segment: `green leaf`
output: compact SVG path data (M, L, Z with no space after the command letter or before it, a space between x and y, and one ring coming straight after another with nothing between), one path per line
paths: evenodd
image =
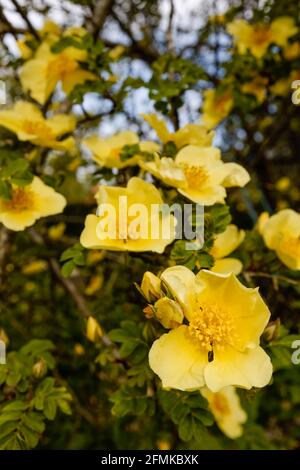
M10 183L8 181L0 179L0 198L4 200L9 201L11 198L12 191L12 187Z

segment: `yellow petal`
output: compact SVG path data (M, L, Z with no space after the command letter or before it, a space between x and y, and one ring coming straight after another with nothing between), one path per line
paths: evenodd
M27 210L20 213L12 212L0 212L0 222L6 227L11 230L16 231L22 231L26 228L34 224L38 217L38 214L34 211Z
M214 264L214 265L211 269L212 272L214 272L222 274L228 274L232 273L236 275L240 274L243 268L243 266L240 260L233 258L225 258L221 259L217 259Z
M174 266L166 269L161 275L161 279L163 283L167 288L175 299L179 302L187 318L190 318L194 307L195 297L195 276L193 272L184 266Z
M153 114L143 114L142 116L149 124L155 131L158 137L161 141L161 142L165 143L171 140L171 133L169 132L167 127L164 121L158 118L157 115Z
M215 303L226 313L233 323L236 337L234 341L236 348L242 350L246 348L255 347L259 345L260 337L266 326L270 317L270 312L260 295L257 288L247 288L231 273L228 275L224 275L210 271L202 270L196 276L196 284L199 284L200 293L198 295L198 302Z
M34 58L26 62L20 70L20 78L23 89L28 91L34 99L43 105L47 100L54 89L60 77L54 71L50 74L48 70L49 63L52 59L53 55L51 52L49 44L43 42L38 49Z
M234 186L243 187L250 181L250 176L246 169L241 166L241 165L234 163L227 163L223 166L225 166L225 170L227 171L227 174L222 183L225 188Z
M207 147L211 146L214 135L213 131L209 130L201 124L188 124L180 129L174 134L173 133L172 138L176 145L179 149L187 145L196 145L202 147Z
M220 185L216 185L212 186L206 186L197 190L188 188L187 190L179 189L177 191L190 200L196 203L205 205L206 206L214 205L216 203L224 203L226 195L226 191L224 187Z
M229 224L224 232L217 235L214 241L214 244L210 252L216 258L223 258L231 253L241 244L245 237L245 233L244 230L239 230L237 226L233 224Z
M67 202L63 195L55 191L52 187L45 185L41 179L35 176L29 188L35 195L35 207L38 212L40 217L43 217L57 214L63 212Z
M204 385L203 372L207 359L206 355L201 352L188 337L188 327L183 325L163 335L159 339L154 342L149 353L149 363L152 370L159 376L162 381L163 388L173 388L181 390L190 390L199 388Z
M286 16L278 17L271 23L271 30L274 37L274 42L282 47L286 46L289 38L295 35L298 31L294 18Z
M76 121L75 117L71 115L62 114L58 114L48 119L47 120L47 124L51 129L53 133L55 136L59 136L69 132L73 131L76 125Z
M155 315L156 317L164 327L169 329L178 327L183 322L184 316L183 312L179 304L173 300L167 297L163 297L157 301L154 305Z
M239 437L243 434L243 429L242 425L247 419L247 415L241 406L239 397L233 386L227 386L218 392L214 393L209 390L205 387L199 391L208 401L210 410L213 414L216 420L218 426L226 436L232 439L235 439Z
M98 78L97 77L96 75L88 71L79 68L77 69L71 73L66 74L63 78L62 83L62 87L64 92L68 94L72 91L76 84L77 85L82 84L86 82L87 81L94 81Z
M207 365L204 372L206 386L213 392L217 392L229 385L233 385L244 388L249 389L253 387L264 387L270 382L272 374L272 365L269 357L261 347L247 350L244 352L239 352L231 348L226 348L223 352L214 352L214 360Z

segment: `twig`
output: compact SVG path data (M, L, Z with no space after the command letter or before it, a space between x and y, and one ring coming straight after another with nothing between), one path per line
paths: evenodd
M96 1L95 6L92 10L92 16L91 20L93 25L93 36L95 40L97 40L99 33L103 26L105 22L106 18L109 13L109 11L113 5L114 4L114 0L100 0Z
M172 54L174 54L175 50L174 40L173 35L174 18L175 10L174 1L172 0L170 0L170 10L168 26L166 34L167 43L168 51Z
M60 266L56 259L51 256L48 261L51 269L57 279L65 290L72 298L82 316L86 319L93 315L86 304L84 297L80 293L76 285L72 280L64 277L61 273ZM33 229L30 229L28 232L34 242L40 245L44 245L45 241L41 235ZM109 337L103 334L101 338L102 343L106 346L112 346L113 344ZM120 359L117 349L113 349L112 353L116 360Z
M20 15L24 21L27 25L30 32L36 39L40 39L38 34L34 27L33 26L26 13L24 8L20 6L17 0L11 0L12 4L14 5L16 10Z
M300 280L297 280L291 279L283 275L276 274L272 274L258 271L246 271L242 274L244 274L246 279L247 275L250 278L254 277L258 277L270 279L274 282L281 281L289 283L293 285L298 285L300 284Z

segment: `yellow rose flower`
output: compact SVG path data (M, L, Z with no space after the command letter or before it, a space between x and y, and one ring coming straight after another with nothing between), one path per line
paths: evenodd
M51 45L48 41L44 41L38 48L33 58L27 61L20 70L20 78L23 89L29 92L32 97L41 104L44 104L54 90L58 82L62 82L62 89L67 94L71 92L75 85L83 83L88 80L95 80L97 77L91 72L81 69L79 62L86 61L86 51L73 47L67 47L61 52L56 54L51 51Z
M257 76L253 80L242 85L241 89L243 93L254 95L259 103L261 103L264 101L266 94L267 91L266 86L268 82L268 79L261 77Z
M259 59L263 57L272 43L276 44L283 47L287 46L288 39L297 33L298 29L295 25L294 19L290 17L279 17L270 24L250 24L246 21L242 19L237 19L227 25L227 30L234 38L234 40L240 54L244 54L250 51L255 57Z
M275 251L278 257L284 265L293 270L300 270L300 214L291 209L283 209L265 221L261 229L262 236L267 247Z
M288 43L283 52L283 55L285 59L290 61L300 57L300 42L296 41L297 42L289 43Z
M238 227L232 224L229 224L224 232L218 234L215 238L213 246L210 250L210 252L215 259L215 263L211 271L223 274L232 273L236 275L240 274L242 270L242 264L240 260L233 258L227 257L230 253L234 251L243 241L245 237L245 233L244 230L239 230Z
M246 422L247 418L247 415L241 406L239 397L234 387L232 386L228 386L216 393L212 392L205 387L200 390L201 395L206 398L208 402L210 410L214 416L217 424L221 431L228 437L232 439L235 439L239 437L243 434L243 429L242 424Z
M224 118L228 116L234 104L234 101L232 93L230 89L221 92L215 89L208 89L203 92L203 96L204 100L203 105L203 112L202 119L204 123L208 128L212 128L218 125Z
M210 146L214 137L214 133L201 124L188 124L183 127L174 133L170 133L164 120L158 118L156 114L142 114L143 117L155 131L158 137L162 143L174 142L178 149L186 145Z
M66 199L52 188L44 184L40 178L34 177L31 183L24 187L20 187L14 186L12 192L12 198L7 201L0 198L0 222L8 228L15 231L20 231L34 224L37 219L48 216L61 213L64 209L66 205Z
M28 263L22 268L22 272L25 274L29 275L34 274L41 272L42 272L48 269L48 265L47 261L43 260L35 260Z
M298 70L293 70L288 77L280 79L273 84L270 88L271 93L275 95L275 96L279 96L283 97L287 95L291 92L292 88L292 82L298 80L300 80L300 71Z
M15 133L20 141L28 141L35 145L52 148L58 150L66 150L71 151L75 148L74 139L71 137L61 140L57 140L61 135L74 130L76 122L75 117L63 114L58 114L52 117L45 119L39 109L31 103L23 101L19 101L11 108L0 111L0 126L4 127Z
M232 385L248 389L255 387L263 387L269 383L272 375L272 365L269 357L259 345L261 335L270 318L269 310L256 289L245 287L233 274L221 275L210 271L202 270L195 276L192 271L183 266L175 266L165 270L160 277L181 307L188 323L171 330L153 343L149 353L149 362L151 369L161 378L163 387L184 390L198 389L206 385L211 392L218 392L224 387Z
M135 166L142 157L137 149L137 154L123 161L122 160L120 154L125 145L131 146L138 145L141 152L147 152L152 153L158 151L159 147L155 142L145 141L140 142L137 133L130 131L124 131L109 137L103 139L96 135L92 135L83 140L83 144L92 152L94 160L102 167L123 169L128 166Z
M124 251L153 251L158 253L162 253L167 245L171 243L175 238L175 229L176 221L173 215L152 213L153 205L159 208L163 203L160 193L152 184L148 183L137 177L134 177L129 180L127 188L119 187L100 186L99 190L96 196L99 205L98 210L98 214L103 208L104 214L98 215L91 214L86 217L85 226L80 239L81 244L86 248L91 248ZM120 200L125 197L126 203L126 208L120 205Z
M221 159L220 150L214 147L204 147L189 145L181 149L176 155L175 160L164 157L160 159L156 156L153 162L139 162L141 167L166 183L177 188L180 193L192 201L201 204L208 205L212 205L218 202L224 202L226 195L225 187L238 186L243 186L248 183L250 178L248 172L240 165L233 163L224 163Z

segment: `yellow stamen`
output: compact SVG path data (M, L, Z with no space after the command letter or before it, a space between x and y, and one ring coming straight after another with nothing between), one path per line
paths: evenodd
M208 352L218 349L219 350L223 350L226 345L233 345L236 338L236 334L232 318L228 314L227 312L220 308L217 304L211 303L200 303L199 308L189 325L189 332L190 336L197 344L200 348Z
M51 76L56 76L62 79L67 75L70 74L75 71L78 67L78 66L77 62L73 59L64 54L60 54L53 60L49 63L48 68L48 74Z
M11 211L20 212L32 208L34 203L33 195L31 191L24 188L17 188L13 190L13 192L11 200L3 202L6 210Z
M194 188L196 188L200 186L207 181L208 177L208 175L206 171L203 167L184 164L183 166L183 170L189 187Z
M49 126L48 126L42 122L38 121L24 120L22 124L22 130L28 134L34 135L44 139L49 139L53 138L53 134Z
M260 25L259 25L254 28L253 41L256 45L261 45L270 40L272 34L268 26Z

